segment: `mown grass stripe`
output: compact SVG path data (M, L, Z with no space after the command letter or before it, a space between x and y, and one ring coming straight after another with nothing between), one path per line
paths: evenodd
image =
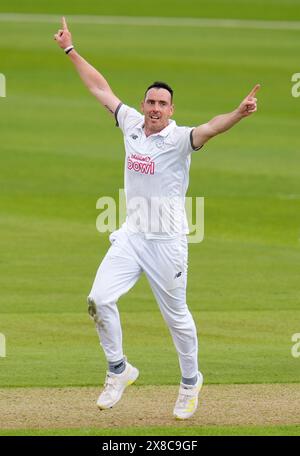
M122 25L137 26L182 27L228 28L259 29L266 30L270 29L277 30L300 30L300 21L276 21L254 20L228 19L191 18L155 17L113 16L69 15L68 19L70 23L105 25ZM2 13L0 16L0 22L18 22L57 23L61 20L61 16L50 14L35 14L13 13Z

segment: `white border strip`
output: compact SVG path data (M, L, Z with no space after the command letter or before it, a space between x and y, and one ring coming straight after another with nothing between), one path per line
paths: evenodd
M220 28L266 29L283 30L300 30L300 21L272 21L221 19L191 18L146 17L120 16L100 16L78 15L67 15L67 19L69 23L107 25L151 26L176 27L197 27ZM37 14L0 13L0 22L18 22L41 23L54 23L59 25L61 21L61 16L55 15Z

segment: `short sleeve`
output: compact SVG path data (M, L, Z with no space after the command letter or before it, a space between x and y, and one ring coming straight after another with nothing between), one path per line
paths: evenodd
M177 127L176 136L176 144L181 153L185 156L186 156L195 151L199 150L202 146L198 148L194 148L192 133L194 129L194 127Z
M194 128L191 128L190 131L190 143L192 150L192 151L196 151L200 150L203 146L203 144L199 147L195 147L193 143L193 137L192 135Z
M124 104L120 103L115 112L116 124L116 126L120 127L124 135L130 129L134 127L138 124L143 120L143 115L133 108L130 107Z

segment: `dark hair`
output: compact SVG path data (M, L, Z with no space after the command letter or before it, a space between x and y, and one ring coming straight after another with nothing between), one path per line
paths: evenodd
M165 89L170 93L171 97L171 101L173 101L173 91L171 87L166 83L161 81L156 81L152 84L146 89L144 98L146 98L146 95L149 90L153 88L157 88L157 89L161 88Z

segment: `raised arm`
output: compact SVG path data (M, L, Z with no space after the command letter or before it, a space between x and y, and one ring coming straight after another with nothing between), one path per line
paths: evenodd
M69 48L68 57L71 59L83 82L89 90L100 102L104 106L113 114L115 113L116 109L120 103L120 100L115 96L106 80L98 71L76 52L72 44L72 37L67 25L65 18L63 16L62 21L62 28L54 36L54 38L57 42L59 46L67 52Z
M256 84L255 86L242 102L239 107L232 112L225 114L220 115L215 117L208 122L197 127L193 131L193 144L194 148L198 148L204 144L210 139L217 135L226 131L232 127L238 122L242 119L249 116L257 110L257 98L255 98L256 92L260 89L260 85Z

